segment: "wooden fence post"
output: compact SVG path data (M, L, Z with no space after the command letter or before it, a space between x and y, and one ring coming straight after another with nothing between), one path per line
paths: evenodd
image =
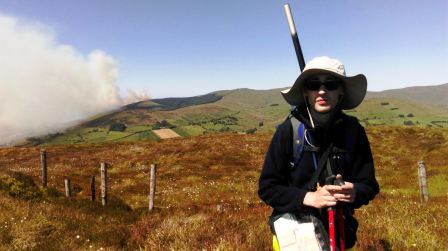
M96 197L95 179L95 176L92 176L91 179L90 187L91 191L91 201L95 201Z
M419 161L418 164L418 173L419 179L420 197L421 201L427 202L429 199L428 185L426 173L426 169L424 161Z
M101 193L102 205L105 206L107 205L107 163L103 163L105 162L101 163Z
M47 187L47 158L46 151L43 149L41 149L40 153L41 161L41 165L42 185L43 187Z
M65 193L66 197L71 197L71 186L70 179L66 178L65 179L64 181L65 185Z
M156 164L151 164L150 175L150 185L149 202L149 211L152 211L154 207L154 198L156 187L156 171L157 167Z

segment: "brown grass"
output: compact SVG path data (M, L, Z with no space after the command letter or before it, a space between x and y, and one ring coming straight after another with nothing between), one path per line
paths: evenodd
M24 197L10 195L4 190L0 192L0 249L58 250L62 249L75 250L136 250L270 250L271 237L266 221L271 209L259 200L256 194L259 173L271 134L245 135L223 134L152 142L56 146L48 147L49 186L63 192L63 179L68 176L76 190L75 196L69 199L46 193L38 200L30 200ZM448 168L445 158L448 154L448 130L393 127L375 127L368 130L382 192L374 202L358 211L356 215L360 219L359 250L441 250L448 247L448 213L445 209L448 199ZM11 177L14 171L31 177L39 185L39 148L2 148L0 152L0 175ZM99 187L99 166L102 161L110 163L109 182L110 204L106 207L89 201L90 177L96 174ZM417 162L422 159L426 162L429 176L430 203L421 203L418 196ZM157 177L156 210L147 213L147 197L149 190L149 167L151 163L158 163Z

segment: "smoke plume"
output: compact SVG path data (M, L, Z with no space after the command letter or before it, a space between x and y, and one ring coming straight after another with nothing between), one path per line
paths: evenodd
M7 144L19 138L47 133L64 127L70 122L85 118L92 115L119 107L125 103L135 101L129 98L123 99L119 96L119 90L117 86L118 68L114 59L101 50L96 50L85 56L75 50L72 46L59 44L52 33L38 25L23 23L16 18L0 14L0 144ZM134 95L135 100L142 96Z

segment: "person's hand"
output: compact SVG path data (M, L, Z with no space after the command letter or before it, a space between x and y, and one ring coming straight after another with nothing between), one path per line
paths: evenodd
M313 192L308 192L305 196L303 203L304 205L313 207L317 208L321 208L335 206L338 202L353 203L355 199L355 191L354 184L350 182L344 181L344 184L339 186L337 185L326 185L322 187L318 187L317 191ZM342 180L342 177L339 173L335 178Z
M334 194L340 194L342 190L343 189L339 186L331 185L326 185L322 187L318 187L318 189L314 192L307 192L304 198L303 204L307 206L309 206L317 208L323 208L328 207L335 206L337 202L337 200L334 196Z
M344 181L344 185L342 185L340 186L341 190L337 191L334 193L333 194L334 197L337 201L349 203L353 203L355 199L355 193L354 184L350 182ZM339 173L336 177L336 179L341 179L342 181L342 177Z

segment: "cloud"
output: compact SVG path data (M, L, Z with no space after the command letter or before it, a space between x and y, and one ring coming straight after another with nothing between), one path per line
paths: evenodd
M120 97L117 82L119 72L117 62L109 55L103 51L96 50L85 56L69 45L59 44L52 33L41 26L22 22L16 18L0 14L0 139L0 144L6 144L21 137L47 133L66 126L68 122L78 120L102 112L115 109L142 96L136 95L124 99Z

